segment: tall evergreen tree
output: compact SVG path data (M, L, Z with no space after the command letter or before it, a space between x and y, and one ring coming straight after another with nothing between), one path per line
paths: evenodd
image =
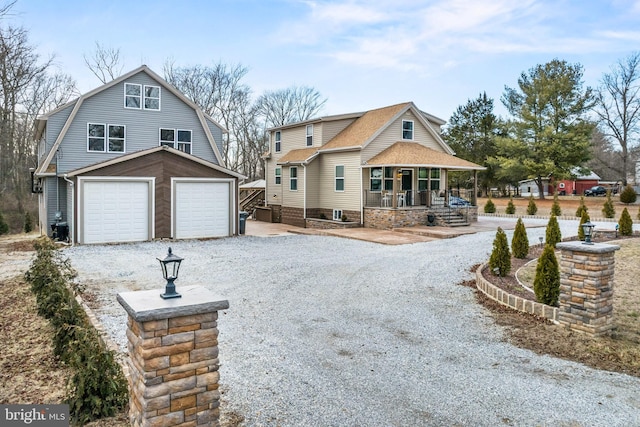
M500 174L509 175L512 169L525 172L524 176L533 178L538 186L540 198L544 199L543 180L552 174L557 180L569 176L571 169L589 160L589 149L593 124L587 120L586 115L593 105L593 97L591 88L583 89L583 68L580 64L569 65L566 61L555 59L545 64L536 66L520 76L517 89L506 87L501 100L513 118L511 124L509 137L497 141L498 155L489 163L501 165Z

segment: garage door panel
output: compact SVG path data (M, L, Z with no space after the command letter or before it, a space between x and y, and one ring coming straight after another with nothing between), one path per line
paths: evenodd
M230 185L226 182L175 182L175 238L192 238L221 237L229 235L230 217Z
M83 183L84 209L83 225L84 243L128 242L149 240L149 224L150 220L149 197L149 181L88 181Z

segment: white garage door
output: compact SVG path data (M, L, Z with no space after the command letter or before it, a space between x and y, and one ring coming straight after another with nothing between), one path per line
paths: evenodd
M149 240L150 221L151 219L149 197L150 183L146 181L84 181L82 189L82 225L83 243L98 243L144 241Z
M175 238L181 239L190 238L202 238L230 236L230 182L185 182L175 181Z

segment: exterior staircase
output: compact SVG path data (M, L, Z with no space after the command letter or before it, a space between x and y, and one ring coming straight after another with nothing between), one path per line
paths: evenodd
M438 225L452 227L469 226L470 224L467 219L466 210L465 208L455 208L441 207L439 208L432 208L431 211L436 217L436 224Z
M245 197L240 200L240 210L252 213L255 207L264 205L265 193L265 189L257 189L249 192Z

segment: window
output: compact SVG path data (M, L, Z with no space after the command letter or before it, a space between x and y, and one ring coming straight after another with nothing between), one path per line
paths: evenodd
M281 150L281 131L276 131L275 134L274 138L275 144L275 152L280 152Z
M144 110L160 110L160 87L158 86L144 85Z
M384 176L384 189L387 191L393 191L393 168L391 167L385 167Z
M342 165L337 165L335 168L335 191L344 191L344 166Z
M91 152L98 152L121 153L125 152L125 125L111 125L88 123L87 128L87 150Z
M125 83L124 88L124 104L125 108L134 109L157 110L159 112L160 108L161 88L159 86L147 85L142 86L141 84Z
M382 168L371 168L370 171L370 191L374 192L378 192L382 190Z
M188 154L191 154L192 136L192 130L180 130L164 128L160 128L160 145L175 148Z
M125 108L140 109L141 107L142 85L139 84L125 83L124 87L125 93Z
M297 167L290 167L290 190L293 191L297 191L298 188L297 183Z
M313 125L311 124L306 126L306 146L312 146L313 144Z
M333 209L333 220L335 220L337 221L342 219L342 210L340 209Z
M431 190L439 190L440 188L440 179L441 173L440 169L431 169Z
M277 185L281 184L281 178L282 172L280 167L276 167L275 170L275 184Z
M402 123L402 139L407 140L413 140L413 121L407 120L403 120Z
M426 191L427 189L428 177L428 169L426 168L419 168L418 173L418 190L421 191Z

